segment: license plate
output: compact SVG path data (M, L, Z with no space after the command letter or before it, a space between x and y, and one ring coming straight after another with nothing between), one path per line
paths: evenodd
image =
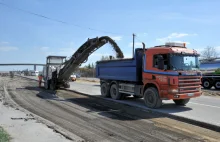
M189 93L186 95L190 96L194 96L194 93Z

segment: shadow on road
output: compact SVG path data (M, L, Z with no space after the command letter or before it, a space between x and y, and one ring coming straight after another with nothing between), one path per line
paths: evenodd
M186 111L189 111L193 109L186 106L188 105L184 106L178 106L173 103L163 103L162 107L160 109L156 109L156 111L170 113L178 113ZM123 102L126 102L133 105L133 106L137 106L142 108L145 109L150 109L146 107L145 104L144 100L139 98L129 97L125 97Z
M159 113L157 112L174 113L188 111L192 108L176 106L175 104L167 104L163 105L161 109L157 109L156 111L151 109L148 109L144 104L144 103L143 99L139 99L131 97L125 97L125 100L115 101L114 101L110 99L103 99L100 95L94 96L89 96L84 94L80 94L75 92L70 92L62 90L61 91L56 91L46 90L42 88L34 87L26 87L27 90L32 90L40 92L35 96L45 100L58 101L64 103L72 103L85 108L88 109L85 113L95 113L99 115L113 119L122 120L130 120L147 119L163 117L168 117L167 115ZM72 111L73 111L73 113L75 108L73 106Z

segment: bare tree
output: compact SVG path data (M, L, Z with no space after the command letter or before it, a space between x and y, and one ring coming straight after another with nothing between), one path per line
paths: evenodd
M106 60L110 60L110 58L110 56L106 56L102 56L100 60L102 61ZM113 57L112 55L111 58L114 59L115 59L114 55Z
M217 58L218 54L215 48L215 47L208 46L201 52L201 56L203 60L215 60L213 59Z

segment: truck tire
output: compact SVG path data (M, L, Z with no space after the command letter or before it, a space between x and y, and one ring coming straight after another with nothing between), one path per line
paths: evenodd
M209 89L213 86L211 84L208 80L204 80L202 84L202 85L205 89Z
M107 83L102 83L101 86L101 96L106 97L110 97L110 91L108 86Z
M162 100L161 100L158 92L156 88L152 87L148 88L147 88L144 93L144 100L147 107L152 108L154 109L159 108L162 106Z
M119 91L118 86L116 84L112 84L110 90L110 94L112 99L117 100L121 99L121 95L123 94L119 93Z
M178 100L172 100L174 101L176 105L182 105L182 106L187 104L188 103L190 99L180 99Z
M220 90L220 81L216 81L214 85L214 86L216 90Z

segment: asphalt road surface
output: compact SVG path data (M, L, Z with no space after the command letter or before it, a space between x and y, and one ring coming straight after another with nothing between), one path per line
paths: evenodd
M163 106L159 109L153 110L156 111L161 112L173 115L191 119L202 122L208 123L214 125L220 126L220 97L205 96L201 96L197 98L192 98L189 103L185 106L176 106L173 102L172 100L167 101L163 101ZM70 82L70 90L74 90L80 92L90 95L100 96L101 95L99 83L97 82L89 82L81 81L77 80L76 82ZM131 98L127 98L124 100L113 100L124 104L127 104L145 109L150 109L145 106L143 99L137 99L130 97ZM28 78L34 79L38 79L34 76L28 76ZM214 91L219 91L217 90L211 90Z
M163 103L163 107L154 111L157 111L174 115L192 119L195 120L208 123L215 125L220 126L220 97L201 96L201 97L191 99L189 103L185 106L176 106L173 101L169 100L170 101L163 101L164 105ZM101 95L99 83L87 82L81 82L77 81L75 82L71 82L70 85L70 89L72 90L76 90L76 91L92 95ZM120 102L126 104L143 108L147 108L144 103L143 99L136 99L132 97L131 97L124 100L116 100L116 102Z
M159 114L152 113L149 111L144 111L140 109L119 103L116 103L111 101L79 94L64 90L57 90L57 92L47 91L42 88L38 88L37 82L22 78L16 77L13 79L0 77L0 86L4 86L14 101L22 107L40 116L53 122L86 141L129 141L133 142L136 141L140 142L149 141L151 142L156 141L165 141L169 142L174 141L182 141L186 142L191 141L220 141L220 137L219 133L171 119Z

